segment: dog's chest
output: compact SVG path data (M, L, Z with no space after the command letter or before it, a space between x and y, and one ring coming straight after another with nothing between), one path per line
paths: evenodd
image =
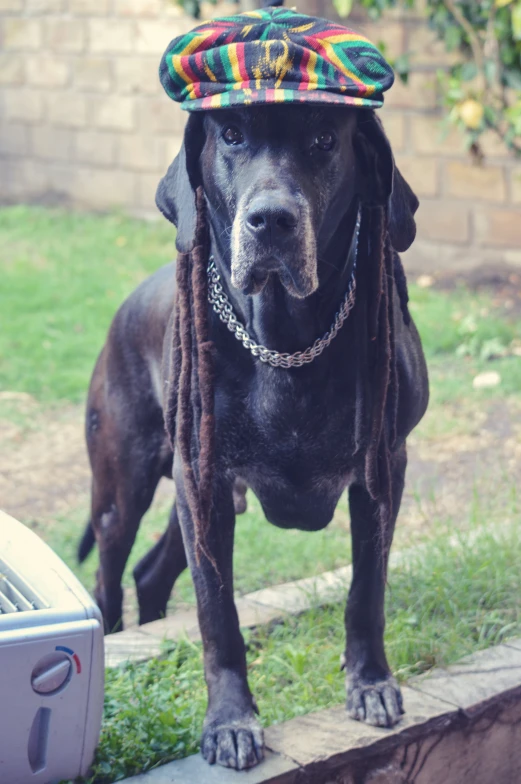
M274 482L297 486L325 485L329 480L334 484L352 468L355 409L355 396L353 386L349 379L337 373L288 372L282 369L261 367L247 382L235 389L223 409L225 424L226 459L234 468L244 472L254 472Z

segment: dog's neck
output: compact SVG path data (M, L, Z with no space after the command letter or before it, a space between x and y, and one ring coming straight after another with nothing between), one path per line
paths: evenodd
M236 315L254 340L272 350L291 353L304 350L328 331L347 289L354 261L353 242L358 208L357 204L352 204L336 230L325 240L318 239L318 257L319 289L305 299L298 299L287 292L276 275L271 274L262 291L255 295L246 295L234 288L231 283L231 254L228 233L210 223L211 250L225 290L233 306Z

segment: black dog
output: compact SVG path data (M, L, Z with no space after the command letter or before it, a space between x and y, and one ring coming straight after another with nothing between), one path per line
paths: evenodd
M328 331L348 290L355 305L336 336L315 348L316 358L300 367L271 367L239 342L206 301L203 307L213 351L215 444L209 524L204 532L196 530L186 480L203 472L193 442L183 453L178 437L175 460L165 428L173 362L183 340L196 340L200 325L177 324L179 343L171 353L175 275L172 264L146 280L118 311L95 369L88 400L87 435L93 474L92 523L101 554L96 593L108 630L120 627L122 607L121 577L141 519L150 504L161 475L174 475L177 496L166 534L135 569L142 622L163 616L173 583L189 562L196 591L209 699L201 750L208 761L243 770L262 758L262 733L247 680L245 650L233 597L232 559L235 516L232 490L238 478L254 490L269 521L281 527L317 530L329 524L342 491L348 487L352 530L353 580L346 607L347 708L350 716L381 727L395 724L403 711L400 691L389 670L384 650L384 592L388 554L404 483L406 463L405 439L424 414L428 398L427 374L418 334L408 315L405 279L397 251L406 250L414 239L418 201L394 165L391 148L372 110L286 106L245 108L191 114L186 127L184 146L158 188L157 205L177 227L177 245L185 264L205 209L208 215L210 252L233 311L254 342L277 352L301 352ZM190 310L197 294L194 288L181 302ZM361 220L356 257L357 220Z

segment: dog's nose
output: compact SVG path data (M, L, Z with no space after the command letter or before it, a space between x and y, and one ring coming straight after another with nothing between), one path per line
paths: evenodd
M262 196L253 200L246 216L246 225L249 231L259 239L271 239L272 243L291 237L297 229L299 222L299 211L288 199Z

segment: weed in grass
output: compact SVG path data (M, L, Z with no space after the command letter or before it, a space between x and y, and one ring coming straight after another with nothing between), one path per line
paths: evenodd
M455 661L464 655L521 633L521 572L518 567L521 554L521 535L511 527L499 538L483 532L462 540L456 549L444 537L435 539L414 558L391 574L388 588L386 644L391 666L400 680ZM89 781L104 784L196 751L206 703L200 646L183 639L162 659L107 671L104 723L93 776ZM344 698L343 676L339 668L339 657L344 645L343 603L313 610L272 625L245 632L250 684L258 702L264 724L268 725L342 702Z

